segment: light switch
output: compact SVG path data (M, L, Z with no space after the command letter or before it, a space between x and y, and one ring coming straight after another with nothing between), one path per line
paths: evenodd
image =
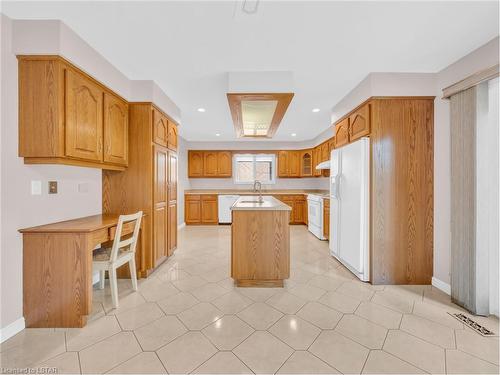
M49 181L48 184L48 193L51 194L57 194L58 190L57 189L57 181Z
M41 195L42 193L42 185L41 181L37 180L32 180L31 183L31 194L34 195Z

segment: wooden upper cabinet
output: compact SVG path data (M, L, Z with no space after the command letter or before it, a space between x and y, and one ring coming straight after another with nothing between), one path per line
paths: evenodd
M209 177L209 178L216 177L224 178L224 177L232 177L232 151L198 151L188 150L188 177L192 178Z
M288 177L288 173L289 173L288 169L289 159L289 152L287 151L279 151L278 156L278 177Z
M205 152L204 154L203 169L203 175L207 177L216 177L217 175L218 170L217 165L217 152Z
M65 135L66 133L65 151L66 155L75 158L93 161L103 161L103 90L91 81L82 75L68 69L66 72L66 123Z
M204 171L204 153L201 151L188 151L188 177L203 177Z
M322 171L315 168L321 161L321 148L320 146L316 146L313 150L313 166L314 164L313 172L313 176L317 177L322 175Z
M128 104L110 93L106 92L104 95L104 161L127 166L128 161Z
M168 121L168 148L174 151L178 150L177 149L178 143L178 133L177 125L171 121Z
M168 146L168 121L166 117L158 110L155 107L153 110L153 142L166 147Z
M299 177L300 175L300 155L298 151L290 151L289 154L289 160L288 164L289 168L289 176L292 177Z
M331 153L331 152L335 147L335 137L333 137L328 140L328 145L329 153Z
M217 152L217 176L220 177L231 177L232 175L232 153L229 151L219 151L221 152Z
M64 59L58 56L18 56L19 66L18 72L19 92L19 156L24 157L24 164L64 164L123 171L128 163L128 103L110 90Z
M177 183L178 165L178 161L177 154L173 152L169 151L168 154L168 178L167 182L168 190L168 201L173 202L177 201Z
M309 177L313 176L313 159L312 150L305 150L300 152L300 173L302 177Z
M349 143L349 118L346 118L336 124L335 129L335 148L336 148L340 147Z
M358 139L362 137L370 134L370 113L371 107L369 102L352 113L349 117L349 136L350 142Z
M321 160L322 162L326 161L330 159L329 149L329 145L328 142L323 142L325 143L321 144Z

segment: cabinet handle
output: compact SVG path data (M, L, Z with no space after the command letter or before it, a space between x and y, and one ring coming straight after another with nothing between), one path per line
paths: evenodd
M101 153L102 151L102 138L99 138L98 145L98 152Z

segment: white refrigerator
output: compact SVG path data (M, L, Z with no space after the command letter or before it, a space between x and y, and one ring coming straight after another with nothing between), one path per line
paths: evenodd
M331 155L330 178L330 239L329 243L331 254L336 258L361 280L369 282L369 206L370 149L369 138L364 137L357 141L332 151Z

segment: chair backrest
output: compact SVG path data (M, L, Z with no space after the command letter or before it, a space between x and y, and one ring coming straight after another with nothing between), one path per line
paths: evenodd
M113 262L116 260L120 249L129 246L129 251L135 253L137 241L138 239L142 216L143 216L143 211L136 212L138 213L127 215L120 215L117 226L114 239L110 256L110 261ZM123 224L133 221L135 221L135 224L132 236L124 240L121 239L122 235Z

